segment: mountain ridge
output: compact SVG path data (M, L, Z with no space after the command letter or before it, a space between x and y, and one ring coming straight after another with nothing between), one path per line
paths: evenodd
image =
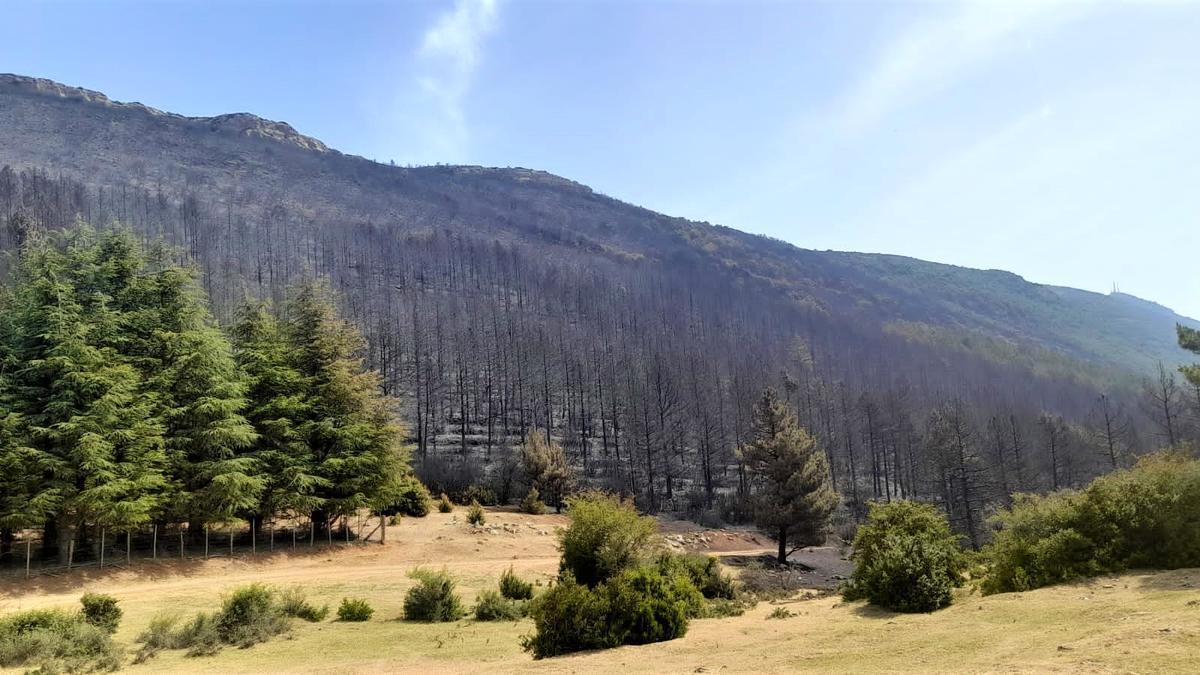
M465 174L499 173L512 175L517 181L531 181L568 187L658 216L685 221L692 224L730 230L738 234L773 241L798 250L853 256L866 256L916 262L932 266L942 266L984 273L998 273L1015 277L1022 282L1049 288L1060 288L1103 296L1121 295L1148 303L1177 315L1184 320L1195 322L1193 318L1181 315L1173 309L1150 299L1126 293L1100 293L1076 287L1032 281L1021 275L1002 268L984 268L947 262L932 261L920 257L893 253L835 249L812 249L775 237L747 232L734 227L703 220L692 220L660 213L649 208L608 195L578 181L543 170L517 166L451 165L431 165L412 167L394 167L332 148L319 139L299 132L287 122L267 119L249 112L237 112L208 116L189 116L167 111L138 102L115 101L104 93L47 79L10 73L0 73L0 84L23 89L39 95L79 100L88 103L140 111L150 115L176 119L235 134L252 135L320 153L330 153L365 162L378 167L419 170L428 168L449 169Z
M606 195L576 181L532 168L453 165L394 167L338 151L286 124L243 113L190 118L136 103L120 103L99 92L20 75L0 75L0 118L11 131L0 139L0 163L70 172L96 187L128 181L139 187L175 182L212 195L218 204L248 197L291 205L313 220L391 222L406 228L446 224L504 239L544 240L627 261L705 264L746 283L757 282L829 312L877 312L881 319L924 322L970 331L985 330L1090 360L1105 361L1084 336L1039 335L1039 323L1059 320L1063 304L1085 306L1092 312L1130 311L1170 329L1172 323L1199 324L1148 299L1137 309L1122 297L1033 282L1006 270L986 270L892 254L807 249L776 238L663 214ZM1138 346L1128 353L1141 373L1155 359L1179 364L1188 358L1167 333L1162 339L1109 340ZM54 121L39 127L37 118Z
M330 152L329 148L319 140L298 132L289 123L266 119L248 112L238 112L209 116L187 116L162 110L139 102L122 102L111 99L104 93L80 87L66 85L53 80L0 72L0 86L27 91L36 94L143 113L153 117L162 117L207 127L215 131L224 131L245 135L255 135L319 152Z

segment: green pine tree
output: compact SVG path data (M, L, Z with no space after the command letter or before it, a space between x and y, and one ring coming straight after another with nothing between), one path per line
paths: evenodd
M752 440L739 449L739 455L759 484L755 500L755 523L778 540L778 563L785 564L789 554L788 543L795 542L800 546L824 542L824 533L830 515L839 498L832 487L827 459L810 434L798 424L795 417L773 389L767 389L754 407L752 423Z
M240 310L237 322L232 330L237 365L247 379L249 405L246 415L259 435L253 451L266 482L257 511L260 516L270 518L276 515L307 516L322 505L317 490L328 487L328 481L315 473L313 454L297 428L309 414L308 400L305 394L305 380L292 365L291 350L282 326L263 303L248 303Z
M147 391L153 393L165 431L172 489L170 520L191 523L195 537L206 523L226 522L256 510L265 481L251 451L257 434L241 412L246 408L245 383L236 366L228 340L215 325L193 271L168 262L166 252L160 249L146 254L132 237L123 232L105 236L100 243L98 258L116 305L122 310L120 349L143 374Z
M60 560L65 560L77 531L86 524L125 530L150 520L160 508L165 485L163 428L154 413L154 397L143 390L141 377L112 346L121 321L104 289L103 270L91 232L82 229L59 238L31 240L22 251L6 325L5 402L12 431L4 453L7 463L24 469L14 484L19 495L6 503L5 521L28 525L48 522L57 533Z
M318 527L339 516L350 515L364 508L381 509L391 503L407 466L407 453L401 442L403 430L394 420L392 401L382 396L377 373L365 369L362 359L363 340L353 326L338 317L328 291L321 286L309 282L299 288L289 308L288 335L294 366L303 378L308 407L306 417L295 429L312 454L313 472L325 482L316 493L324 501L312 516Z

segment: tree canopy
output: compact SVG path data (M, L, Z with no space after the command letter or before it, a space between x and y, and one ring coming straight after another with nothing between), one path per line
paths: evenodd
M180 523L197 532L208 524L246 518L310 515L324 527L331 518L386 504L408 466L400 428L374 374L363 367L359 334L337 316L330 294L314 284L300 287L282 322L264 305L248 304L233 331L233 345L211 317L206 297L191 269L171 262L172 252L162 247L146 247L126 231L97 232L81 226L58 234L32 233L24 243L10 282L0 297L0 490L0 526L7 528L44 527L56 535L59 558L67 557L70 543L84 527L128 531L150 522Z
M824 542L824 531L838 498L832 486L827 458L813 437L798 424L793 413L773 389L766 389L754 407L752 439L738 450L748 469L757 479L758 489L754 499L754 518L757 525L778 539L778 563L785 564L789 553L788 544L790 540L801 546Z

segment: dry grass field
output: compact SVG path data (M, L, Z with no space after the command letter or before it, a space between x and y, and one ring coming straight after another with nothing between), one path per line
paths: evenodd
M545 584L558 568L554 532L566 518L490 511L487 530L474 530L464 522L461 509L452 514L434 514L389 528L387 546L367 545L191 563L165 562L140 566L135 570L80 571L71 576L5 582L0 589L0 612L47 606L72 606L86 589L115 594L126 613L117 640L131 647L135 637L157 613L215 609L225 590L254 581L304 589L313 601L335 605L345 596L368 597L377 610L370 623L298 622L289 636L247 649L227 648L215 657L185 657L182 652L164 652L145 664L128 666L129 672L313 673L442 672L1058 672L1127 673L1200 672L1200 570L1132 574L1025 593L983 597L965 590L951 608L929 615L896 615L820 593L776 604L761 603L741 617L693 621L686 637L672 642L534 661L519 648L519 637L533 630L531 622L481 623L468 619L448 624L417 624L399 621L404 593L413 583L406 574L416 566L446 567L457 580L467 605L510 566L526 578ZM663 529L689 548L741 555L767 550L770 543L739 532L703 532L674 521ZM794 615L783 619L766 618L781 604Z

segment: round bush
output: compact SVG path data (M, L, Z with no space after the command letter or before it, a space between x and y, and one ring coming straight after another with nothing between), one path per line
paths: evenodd
M454 591L455 583L445 571L438 572L420 569L411 571L409 576L417 580L418 584L408 591L404 604L404 615L406 620L428 622L445 622L454 621L461 617L464 613L461 601Z
M337 614L339 621L348 622L362 622L367 621L372 617L374 610L365 599L355 598L344 598L339 606Z
M657 531L657 522L651 517L639 516L632 502L622 500L615 496L597 492L587 492L568 499L569 526L560 533L560 571L569 573L580 583L593 587L624 570L637 565L646 557Z
M508 599L495 590L487 589L480 593L474 611L475 619L481 621L499 621L503 620L512 621L518 620L526 615L527 602Z
M946 518L932 506L908 501L897 501L885 504L872 504L867 522L859 528L853 544L852 558L857 566L844 592L846 599L865 599L874 604L899 612L929 612L951 604L953 587L961 585L961 572L965 562L959 539L951 530Z
M594 591L575 581L568 572L561 581L533 601L530 612L535 624L535 633L522 638L522 647L537 659L579 651L610 648L621 644L610 631L609 618L609 604L606 594Z
M414 476L409 476L402 481L396 493L393 505L384 511L385 515L401 514L416 517L423 517L429 514L432 499L428 490L424 484Z
M444 492L440 496L438 504L438 509L440 513L449 513L453 511L453 505L448 496Z
M703 610L703 597L685 574L669 577L650 567L641 567L626 571L610 580L603 588L608 597L610 634L620 644L645 644L669 640L683 636L687 630L689 616L699 616Z
M585 650L609 648L626 644L644 644L678 638L686 633L689 619L704 613L704 598L684 573L665 575L656 568L646 566L626 570L593 589L576 582L568 571L559 583L533 601L529 612L535 623L536 633L523 639L524 648L538 658Z
M287 630L289 626L289 620L278 605L274 591L268 586L261 584L251 584L234 590L225 600L216 622L217 632L223 642L244 647L263 642Z
M118 601L111 595L92 593L85 593L80 599L82 607L82 614L86 622L111 634L116 632L122 617L122 611L118 605Z

